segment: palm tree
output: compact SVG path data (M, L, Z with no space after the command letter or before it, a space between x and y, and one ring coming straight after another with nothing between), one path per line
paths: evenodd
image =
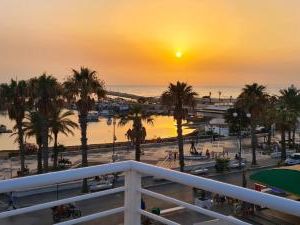
M67 79L67 80L64 84L65 96L70 100L75 101L79 112L79 120L81 132L81 140L82 162L82 167L88 167L87 152L87 120L88 112L93 109L95 100L94 98L96 94L98 100L104 97L105 95L104 85L103 81L99 80L95 71L90 70L89 68L81 67L80 71L74 70L73 68L73 75ZM83 184L82 191L87 192L88 190L87 181L88 180L84 179Z
M286 132L288 132L288 143L290 147L291 145L291 131L292 129L294 133L295 132L297 121L298 123L298 117L300 114L300 90L299 90L294 86L292 85L286 89L280 90L280 94L277 106L276 115L276 124L278 127L281 133L281 158L282 160L286 159ZM293 138L293 142L294 144L294 140ZM293 137L294 139L294 134Z
M286 89L279 90L281 95L279 98L282 103L284 102L284 104L287 109L288 110L297 114L298 115L300 115L300 90L298 89L293 85L292 85ZM288 141L290 147L291 145L291 139L294 147L295 141L295 133L297 121L297 115L294 121L290 121L291 123L289 127L287 128L288 134ZM291 137L291 133L293 130L293 138Z
M137 104L132 106L128 114L120 118L119 125L122 126L128 124L131 120L133 123L131 131L130 138L133 142L135 146L135 159L136 161L140 161L141 153L141 146L140 148L141 143L145 140L146 136L146 130L142 123L145 122L149 124L153 124L153 118L145 113L140 105Z
M247 113L243 110L239 108L233 107L235 108L229 108L225 114L224 117L225 121L229 124L230 133L235 133L237 134L242 131L249 127L249 118L247 117ZM234 114L235 113L239 116L235 117L234 118Z
M24 131L27 138L28 137L34 137L36 141L37 147L38 145L37 158L37 171L38 173L42 173L43 172L42 159L42 126L43 124L41 116L38 112L34 111L29 111L31 112L27 113L25 117L26 121L23 122Z
M276 125L279 129L281 134L281 159L283 162L286 158L286 131L289 130L292 123L296 118L297 120L297 114L293 111L289 110L286 106L286 103L283 101L279 100L276 112Z
M219 98L219 102L221 102L221 96L222 92L220 91L218 91Z
M24 136L23 125L22 127L24 116L25 118L25 112L29 105L28 98L28 90L26 81L23 80L19 81L11 80L10 84L3 84L1 87L1 96L7 110L8 110L8 114L10 119L16 121L17 136L20 154L21 174L23 174L25 170L25 153Z
M31 86L33 87L32 94L33 102L35 102L35 106L42 119L41 134L42 147L43 157L43 162L44 172L48 172L48 162L49 156L48 145L49 139L48 141L49 133L49 117L51 112L54 108L57 103L58 105L58 97L60 93L60 88L59 84L56 79L52 76L45 73L39 77L31 79Z
M256 150L257 140L255 132L255 130L257 126L261 119L261 116L263 112L263 106L266 104L267 100L267 95L265 91L265 86L260 85L256 83L252 83L254 84L247 85L242 89L242 93L238 96L236 104L237 107L242 109L250 113L251 115L250 122L251 134L252 156L252 165L256 165L257 164L256 159Z
M126 138L127 138L128 142L132 142L132 130L129 128L125 134Z
M184 108L184 106L193 107L194 105L195 100L195 96L197 96L197 93L193 91L192 86L188 85L187 83L181 82L179 82L179 81L175 84L170 83L167 90L162 94L161 98L162 104L169 106L170 106L174 107L173 116L177 123L177 135L179 151L180 171L184 172L184 152L183 145L182 124L183 120L187 117L188 112L186 108Z
M272 131L272 127L276 122L276 106L278 102L278 100L276 96L268 96L267 99L266 103L263 107L262 119L261 120L263 125L266 129L268 133L267 142L268 149L271 150L271 143Z
M74 132L71 130L79 127L78 126L77 123L73 122L69 117L74 115L73 111L68 110L64 111L61 107L56 107L51 111L49 119L49 127L54 139L53 154L53 165L54 169L57 169L58 155L58 134L61 133L67 136L68 136L68 134L74 135Z

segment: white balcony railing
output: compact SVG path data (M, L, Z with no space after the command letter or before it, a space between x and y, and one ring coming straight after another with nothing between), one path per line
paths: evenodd
M162 217L148 212L141 209L141 194L146 195L175 204L182 207L195 211L213 218L216 218L231 224L249 224L234 217L225 215L212 211L142 188L141 183L141 177L144 175L150 175L162 178L178 183L220 194L227 196L257 205L263 205L269 208L297 216L299 216L300 208L300 202L295 201L228 184L201 177L199 177L138 162L132 161L120 162L102 165L57 172L20 178L8 180L0 181L0 193L25 190L48 185L78 180L85 178L120 172L125 172L125 186L99 192L87 194L31 206L3 212L0 213L0 219L11 217L63 204L81 201L102 196L121 192L125 192L124 206L97 213L92 214L57 224L61 225L65 225L81 223L104 217L109 215L124 212L124 225L141 225L141 214L159 222L170 225L177 225L179 224Z

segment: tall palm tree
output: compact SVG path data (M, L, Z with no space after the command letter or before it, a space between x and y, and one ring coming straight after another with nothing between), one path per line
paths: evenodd
M29 105L28 98L28 90L26 81L23 80L19 81L11 80L10 84L3 84L1 87L1 96L7 110L8 110L8 114L10 119L16 121L16 126L18 138L18 142L20 154L21 174L23 174L25 170L25 152L24 137L24 133L22 125L25 117L25 112Z
M197 96L197 93L193 91L193 87L187 84L188 83L180 82L179 81L175 84L170 83L167 90L162 94L161 98L162 104L169 106L172 106L174 110L173 112L173 116L177 123L177 135L179 151L180 171L184 172L184 152L183 145L182 124L183 120L186 119L188 112L186 108L184 108L184 106L193 107L194 105L195 100L195 96Z
M96 71L93 71L85 67L81 67L80 71L74 70L73 68L73 75L68 78L64 85L65 95L68 99L73 101L76 103L79 113L79 121L81 132L81 140L82 162L82 167L88 167L87 152L88 147L87 144L87 120L88 112L93 109L96 95L98 100L105 97L104 83L97 76ZM84 192L88 192L87 180L84 178L82 190Z
M268 96L267 99L266 103L263 107L263 111L261 120L262 122L262 124L266 129L268 133L267 142L268 149L271 150L271 143L272 131L272 127L276 122L276 106L278 102L278 100L276 96Z
M34 137L37 145L38 146L37 155L37 171L38 173L42 173L43 172L42 159L42 126L43 124L41 116L38 112L34 111L31 111L27 113L25 117L26 121L23 122L23 123L24 130L26 137Z
M61 133L65 135L66 136L68 136L68 134L74 135L74 133L72 129L78 128L78 125L69 118L74 115L73 111L68 110L64 111L62 107L56 107L51 111L49 119L49 126L50 130L53 135L54 142L53 151L53 165L54 169L57 169L58 155L58 134Z
M119 125L123 126L132 121L133 125L132 126L130 137L133 142L135 146L135 159L136 161L140 161L141 153L141 143L145 140L146 136L146 130L142 123L145 122L149 124L153 124L153 118L145 113L140 105L136 104L130 110L128 114L120 118Z
M263 112L263 106L266 104L267 100L267 95L265 91L265 86L260 85L256 83L252 83L254 84L247 85L242 89L242 93L238 96L236 104L237 107L242 109L250 113L251 115L250 122L251 134L252 156L252 165L256 165L257 164L256 159L256 154L257 138L255 132L257 126L261 119L261 116Z
M300 114L300 90L299 90L294 86L292 85L286 89L284 89L280 90L280 94L277 106L276 119L276 124L279 129L281 133L281 158L283 161L286 157L286 132L288 132L288 143L290 147L291 145L291 130L295 133L296 125L298 121L298 117ZM294 134L293 136L293 145L294 143Z
M43 166L44 172L48 172L48 162L49 156L48 145L49 139L48 141L49 129L49 117L51 112L57 103L57 100L60 94L60 87L58 81L53 76L44 74L39 77L32 79L31 82L33 88L32 93L32 97L34 98L35 106L37 110L40 114L42 121L41 134L43 158Z
M282 104L283 102L286 108L286 109L292 112L296 113L294 120L292 120L290 121L290 125L287 129L288 133L288 142L290 147L291 145L291 139L294 147L295 141L295 133L297 122L297 114L299 117L300 113L300 90L298 89L293 85L292 85L286 89L285 89L280 90L280 97L279 97ZM293 132L293 139L291 136L291 132Z

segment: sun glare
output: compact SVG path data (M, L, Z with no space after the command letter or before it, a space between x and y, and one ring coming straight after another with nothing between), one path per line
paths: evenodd
M181 51L176 51L176 55L175 53L176 58L181 58L183 54L182 53Z

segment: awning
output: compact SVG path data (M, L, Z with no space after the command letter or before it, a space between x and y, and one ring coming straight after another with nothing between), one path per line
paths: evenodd
M299 165L297 166L283 167L272 169L260 171L251 175L250 179L254 180L262 184L264 184L271 187L275 187L292 194L299 195L300 197L300 167Z

